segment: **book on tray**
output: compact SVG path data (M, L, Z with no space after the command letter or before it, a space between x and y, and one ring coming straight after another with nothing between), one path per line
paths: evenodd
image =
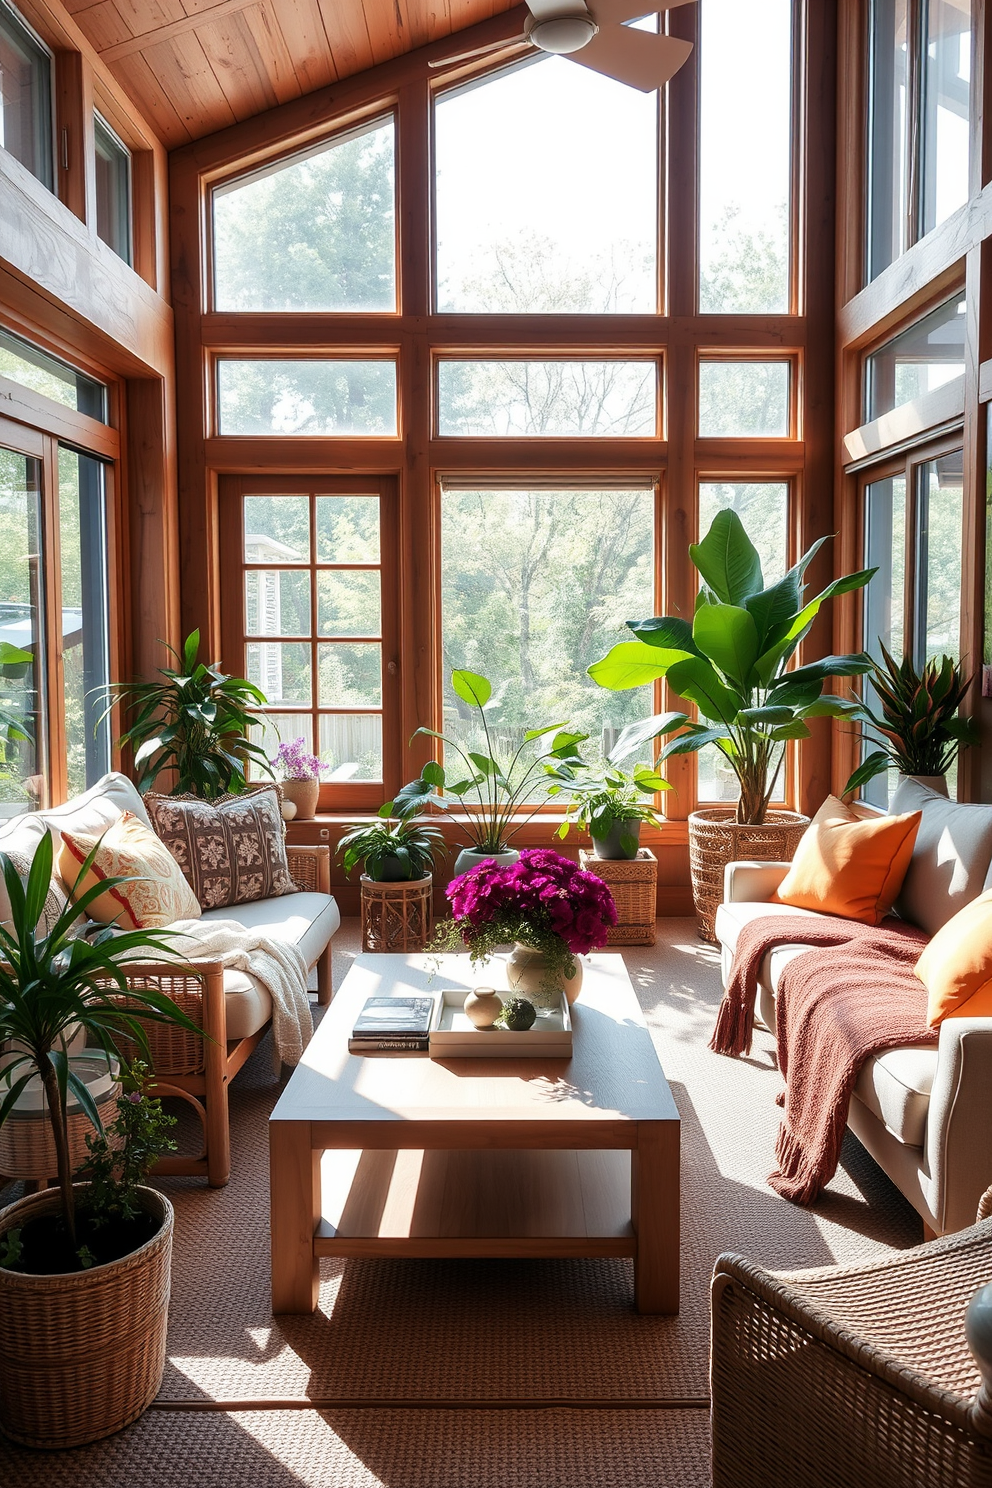
M429 1051L429 1033L438 998L429 994L405 996L372 996L367 999L353 1029L348 1046L350 1052L362 1054L383 1053L419 1053Z

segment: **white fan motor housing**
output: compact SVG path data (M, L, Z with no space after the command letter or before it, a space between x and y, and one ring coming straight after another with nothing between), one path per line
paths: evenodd
M586 14L565 15L543 19L533 20L527 28L530 41L544 51L559 54L570 54L582 49L597 33L599 28L590 15Z

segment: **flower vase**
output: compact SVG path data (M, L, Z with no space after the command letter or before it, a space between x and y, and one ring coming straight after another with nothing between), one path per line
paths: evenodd
M315 778L301 778L291 779L287 778L280 782L283 799L294 804L296 808L295 820L308 820L313 818L317 808L319 792L319 780Z
M548 1017L560 1007L560 995L563 990L569 1003L575 1003L581 988L583 971L581 959L573 957L574 974L567 979L560 967L550 963L544 952L517 941L506 962L507 980L510 991L524 998L533 1005L538 1016Z

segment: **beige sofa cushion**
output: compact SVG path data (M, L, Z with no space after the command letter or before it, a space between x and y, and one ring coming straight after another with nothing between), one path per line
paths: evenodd
M918 810L922 812L911 862L895 905L896 912L932 935L982 891L992 870L992 806L953 802L915 781L904 778L895 793L889 809L894 814Z
M926 1137L926 1123L932 1089L937 1066L938 1052L934 1045L918 1045L890 1049L868 1060L862 1068L855 1086L855 1094L893 1136L909 1146L923 1147Z

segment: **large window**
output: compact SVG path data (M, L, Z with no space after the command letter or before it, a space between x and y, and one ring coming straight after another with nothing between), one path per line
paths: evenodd
M0 0L0 145L51 189L53 181L51 59L49 53L12 10Z
M969 100L971 76L971 0L872 0L870 41L867 278L874 278L920 237L939 224L967 200L969 173Z
M221 359L216 363L218 427L220 434L298 436L394 435L397 431L396 364L390 360L279 360L255 361Z
M44 618L45 594L42 562L41 517L42 462L0 445L0 678L0 815L11 815L46 803L47 702L45 685Z
M438 363L438 433L448 436L497 437L530 436L605 436L622 437L653 436L658 432L659 414L658 362L654 361L465 361L443 360Z

